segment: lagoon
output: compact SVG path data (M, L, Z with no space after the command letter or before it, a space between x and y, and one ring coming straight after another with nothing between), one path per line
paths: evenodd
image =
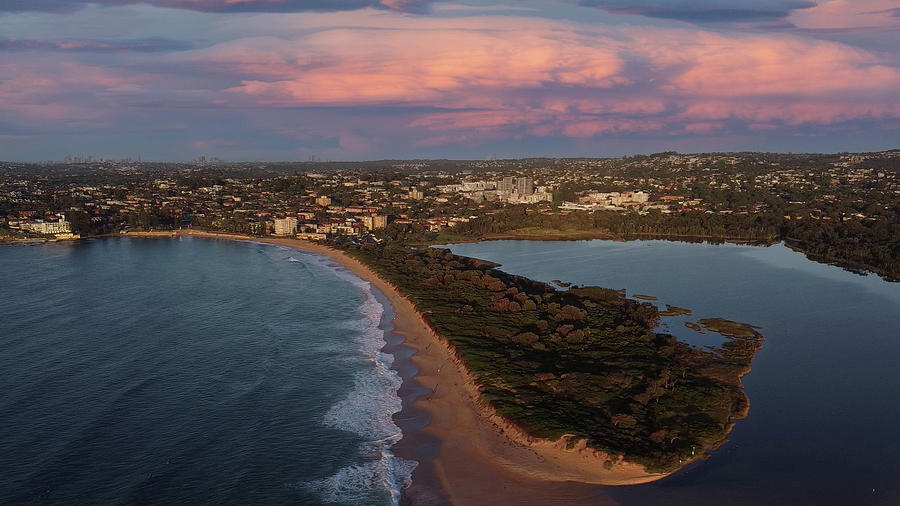
M684 326L684 322L719 317L759 326L766 341L744 383L751 405L749 418L738 422L727 443L707 460L653 484L622 488L603 488L604 494L623 504L900 504L900 440L897 436L900 404L900 284L814 262L780 244L767 247L726 244L687 243L649 240L626 242L595 240L566 242L502 241L448 245L454 253L500 263L503 271L547 282L557 279L579 285L598 285L659 298L654 303L692 309L693 315L662 318L662 329L696 346L714 344L722 338L715 333L700 334Z

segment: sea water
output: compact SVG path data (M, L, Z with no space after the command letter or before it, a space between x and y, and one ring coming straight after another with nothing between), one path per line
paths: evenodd
M416 463L395 457L390 447L403 436L391 417L400 410L399 377L392 367L393 356L382 352L389 323L386 309L368 284L325 258L280 246L204 239L120 239L0 248L0 504L397 504Z

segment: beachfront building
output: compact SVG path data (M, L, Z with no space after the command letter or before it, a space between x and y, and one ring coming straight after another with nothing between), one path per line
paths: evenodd
M284 236L291 235L295 234L297 230L297 226L298 222L296 218L292 217L286 217L288 218L274 219L274 231L275 235L280 235Z
M60 217L59 221L53 222L36 221L23 223L22 228L36 233L48 235L63 234L68 234L72 232L71 223Z

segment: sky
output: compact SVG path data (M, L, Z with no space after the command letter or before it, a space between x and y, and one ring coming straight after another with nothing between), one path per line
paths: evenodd
M674 150L682 152L735 151L831 152L900 148L900 2L892 0L409 0L0 0L0 160L51 160L70 155L183 161L203 156L234 160L337 160L559 156L616 156Z

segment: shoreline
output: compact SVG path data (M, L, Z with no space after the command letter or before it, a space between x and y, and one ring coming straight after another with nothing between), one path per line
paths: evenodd
M410 359L418 370L412 379L429 392L414 399L412 406L425 412L431 420L420 432L438 440L438 450L433 459L421 462L405 495L414 503L438 504L431 499L444 494L453 504L490 504L516 502L526 504L607 502L594 485L631 485L652 482L670 475L647 473L641 465L619 461L612 469L603 468L606 454L577 445L569 450L564 439L556 442L532 438L496 414L478 398L478 391L472 377L448 343L431 329L415 306L391 284L361 262L336 249L310 241L288 238L256 237L233 234L183 230L176 232L128 233L121 237L171 237L186 236L277 244L325 256L372 285L390 302L394 313L392 332L404 338L403 344L416 351ZM406 459L411 451L401 442L395 454ZM440 495L428 486L440 485ZM428 475L422 484L418 479L421 474Z
M439 241L430 241L418 242L413 244L431 246L445 244L458 244L497 241L528 241L551 242L570 242L600 240L619 242L626 242L646 240L654 240L678 242L709 242L748 245L770 246L783 240L775 237L767 239L751 239L728 236L697 234L676 234L644 233L638 232L626 234L621 234L604 231L561 232L557 233L533 234L512 232L487 234L477 237L452 237Z
M616 234L604 232L587 232L578 234L546 235L533 235L513 233L500 233L472 238L457 237L439 241L428 241L413 243L422 246L437 246L447 244L460 244L495 241L575 242L582 241L601 240L619 242L627 242L649 240L692 243L727 244L766 247L782 244L796 252L803 254L811 262L834 266L861 275L875 275L888 282L900 282L900 275L888 271L882 268L864 263L845 260L838 258L825 256L807 251L803 246L805 241L788 237L774 237L766 239L751 239L735 237L695 234L674 234L644 233Z

